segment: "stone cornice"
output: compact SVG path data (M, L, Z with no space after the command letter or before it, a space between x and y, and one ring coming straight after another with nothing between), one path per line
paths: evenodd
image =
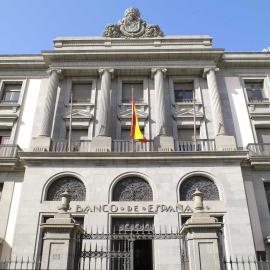
M72 153L64 152L19 152L20 158L28 164L35 163L39 164L39 162L54 161L58 160L59 161L70 160L75 161L86 160L91 162L102 161L107 161L108 163L121 162L135 161L139 162L140 161L144 162L148 161L154 163L152 162L168 161L169 163L174 162L211 162L215 161L228 163L228 159L232 162L240 162L246 159L248 151L201 151L196 153L192 152L137 152L133 153L123 152L108 152L104 153L98 152L70 152Z

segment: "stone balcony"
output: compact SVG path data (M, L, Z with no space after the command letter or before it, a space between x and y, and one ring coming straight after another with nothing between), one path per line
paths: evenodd
M146 144L139 141L125 140L112 140L112 152L154 152L154 140L148 140ZM216 151L216 145L214 139L198 139L196 142L196 148L193 140L175 140L174 151L184 152L199 151ZM71 140L71 152L92 152L91 145L91 140L83 140L79 141ZM69 144L68 140L52 140L50 150L52 152L69 152Z
M22 150L21 149L18 145L12 145L6 144L4 145L0 145L0 158L3 159L17 158L18 154L18 150Z
M261 144L257 143L252 143L254 144L248 144L247 149L249 152L249 156L252 157L270 157L270 143Z

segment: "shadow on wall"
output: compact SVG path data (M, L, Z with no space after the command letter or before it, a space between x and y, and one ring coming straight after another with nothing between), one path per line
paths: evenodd
M3 238L0 238L0 260L1 262L10 260L12 248Z

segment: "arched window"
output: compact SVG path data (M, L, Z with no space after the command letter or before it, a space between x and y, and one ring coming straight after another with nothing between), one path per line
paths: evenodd
M118 182L115 186L113 190L113 201L152 201L153 199L153 194L152 189L148 182L138 177L128 177Z
M72 197L70 201L84 201L86 196L86 190L84 185L83 182L76 178L68 176L69 177L63 177L56 180L51 184L48 190L46 200L49 201L60 201L61 199L60 194L62 194L65 190L69 190L68 191Z
M196 191L197 187L204 195L204 200L219 200L219 193L217 187L213 181L205 177L201 176L192 176L184 181L181 185L180 188L180 200L183 201L192 201L192 194Z

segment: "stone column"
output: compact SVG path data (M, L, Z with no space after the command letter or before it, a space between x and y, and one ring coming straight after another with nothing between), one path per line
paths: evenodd
M41 121L41 126L39 134L39 136L37 137L32 138L30 145L30 151L39 152L51 151L50 150L51 138L51 134L54 115L56 99L57 91L58 87L59 79L62 73L63 72L59 69L50 69L47 71L50 77L49 80L49 84L44 105L44 109Z
M102 67L99 71L101 78L101 85L100 98L98 98L98 111L97 115L98 123L98 135L92 139L91 150L93 152L106 152L111 151L111 146L110 127L110 123L111 107L110 98L111 80L113 75L114 69L103 69Z
M152 75L154 78L155 87L156 99L156 108L157 106L156 113L157 111L156 120L156 127L157 135L167 135L166 120L165 99L164 79L166 75L167 69L163 68L153 68L152 71Z
M75 268L75 252L77 235L84 233L83 229L80 225L75 223L75 221L72 217L72 215L67 212L70 207L69 203L71 196L66 190L65 192L61 194L62 199L61 206L58 213L54 217L47 220L47 222L40 225L45 232L43 246L41 269L66 270Z
M154 77L155 88L156 98L156 132L157 136L155 137L154 138L154 150L157 151L173 151L174 149L174 142L173 137L167 135L167 126L166 121L168 121L168 119L166 119L166 109L165 94L164 79L166 75L167 69L163 68L154 68L150 71L152 71L152 77Z
M216 79L216 75L215 73L220 69L213 67L208 67L204 69L203 77L206 77L208 85L210 101L212 113L214 129L215 134L216 150L221 151L233 151L237 149L235 140L234 136L228 136L225 129L224 120L221 105L220 97Z
M212 111L213 123L214 127L215 135L226 135L226 133L223 116L221 105L219 92L216 79L216 75L215 73L220 70L217 68L205 68L204 71L203 77L206 77L208 85L210 101Z
M222 228L223 224L216 221L215 217L210 217L210 215L202 210L203 208L203 194L197 189L192 195L194 199L194 206L196 210L192 215L190 219L181 227L180 233L185 234L187 243L189 265L189 269L196 270L220 270L221 266L219 253L218 238L218 233Z
M112 69L99 69L99 71L101 78L101 88L100 97L99 102L100 100L99 107L99 132L98 136L110 136L110 117L111 109L110 98L111 80L114 70Z
M61 70L57 69L51 69L47 71L50 76L48 89L44 106L44 110L41 124L40 135L38 136L45 136L50 137L51 135L53 119L55 107L56 97L59 80L59 75L61 74Z

